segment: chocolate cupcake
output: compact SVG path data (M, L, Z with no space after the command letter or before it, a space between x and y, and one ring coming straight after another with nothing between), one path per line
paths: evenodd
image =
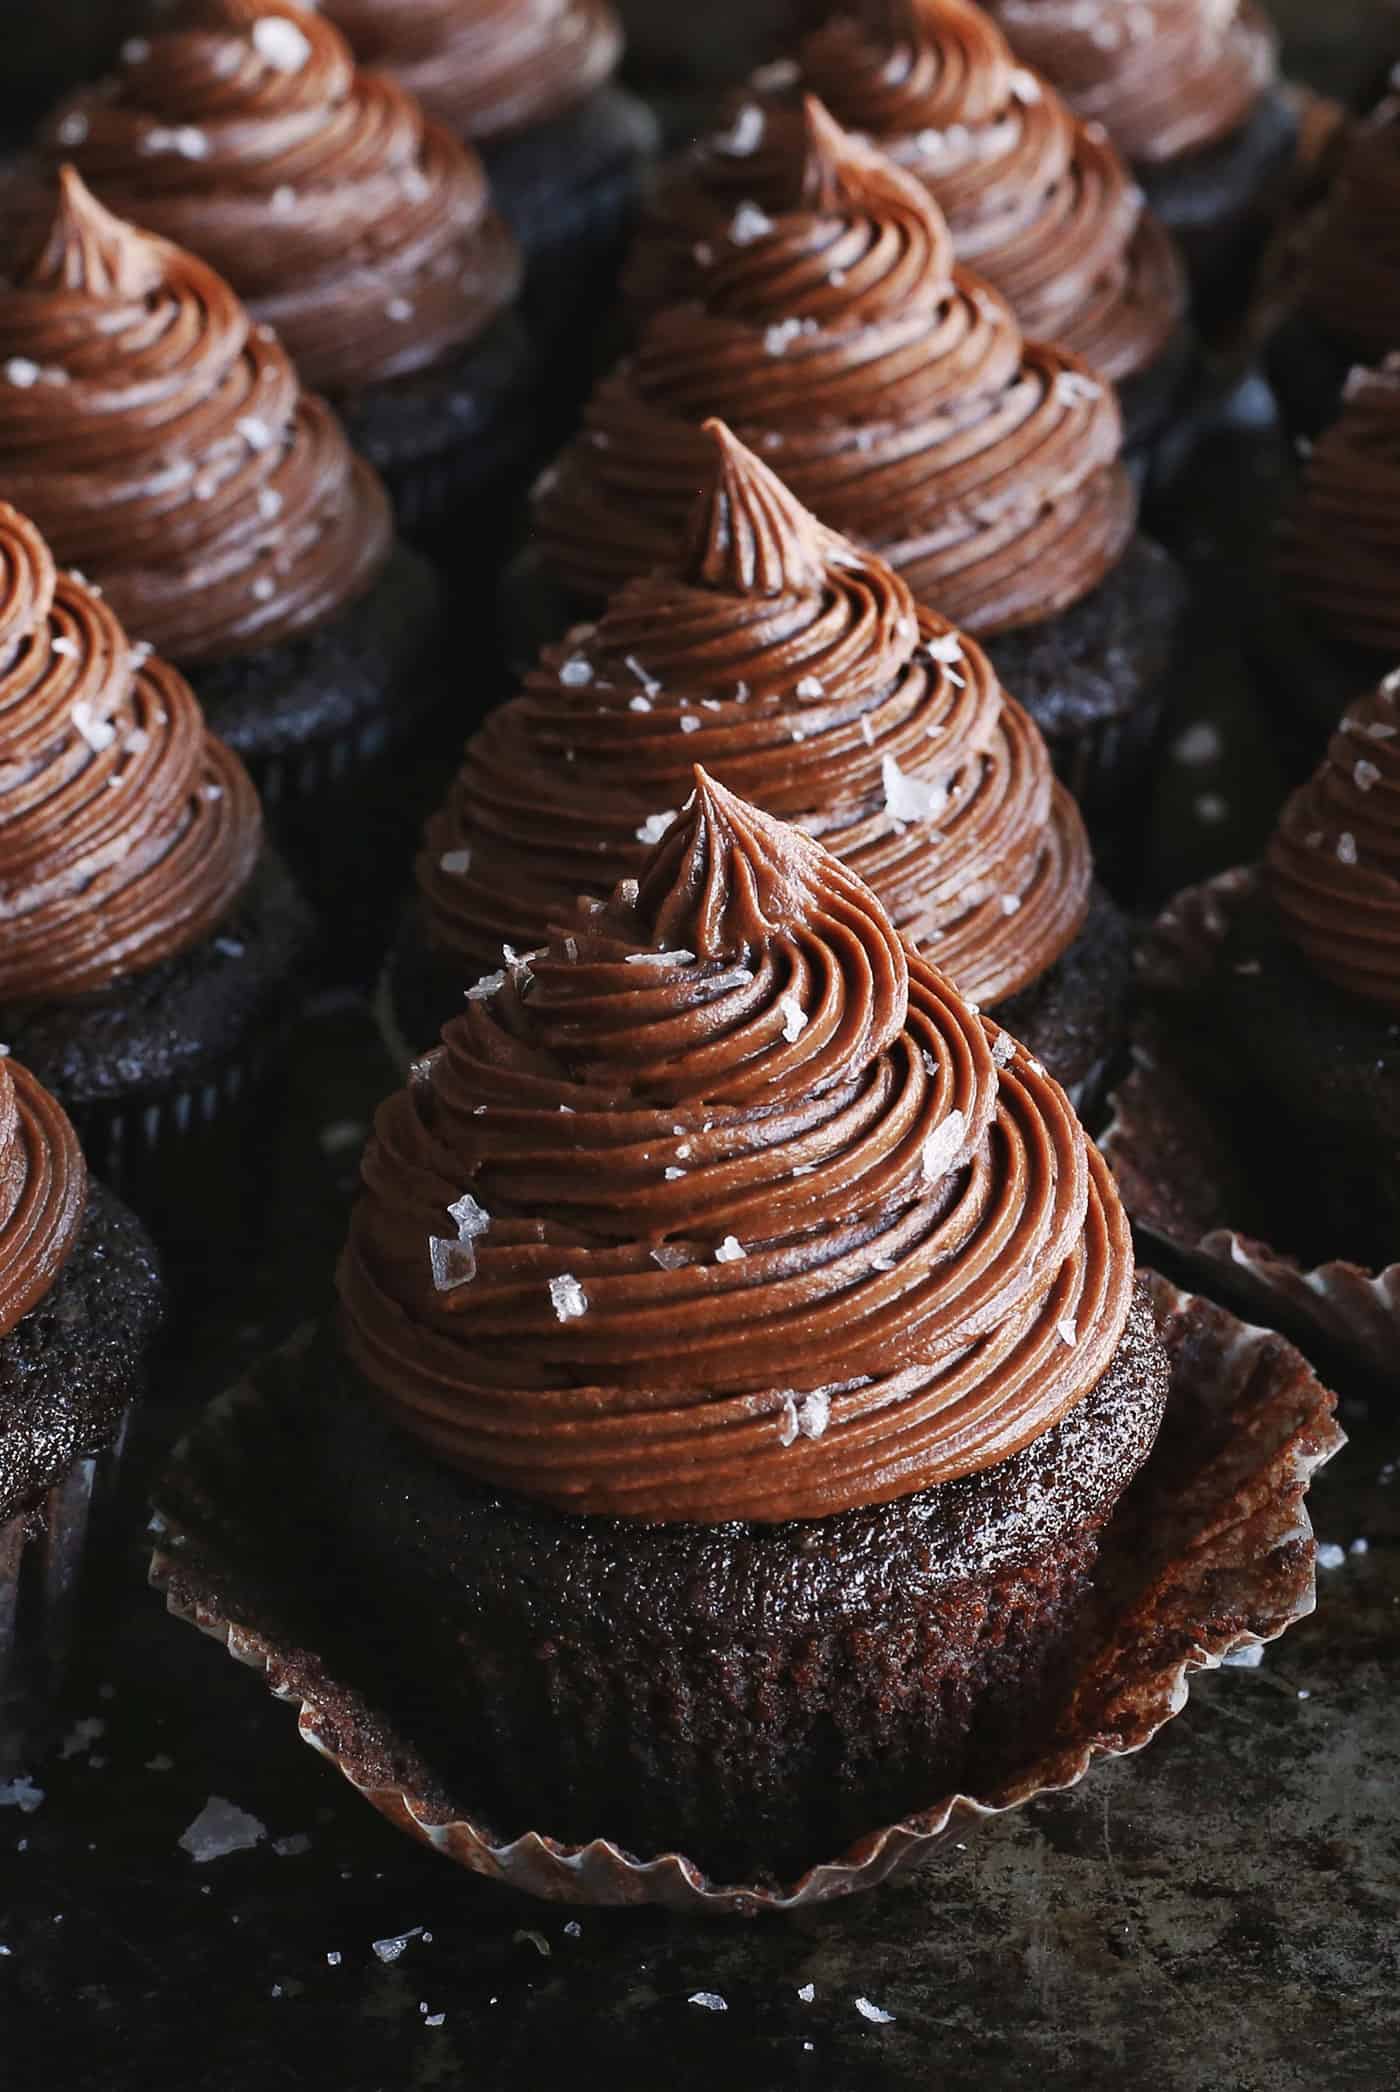
M1111 1150L1138 1213L1220 1291L1241 1293L1260 1318L1321 1337L1338 1355L1358 1361L1393 1387L1400 1336L1400 671L1348 709L1316 774L1286 804L1262 863L1179 895L1162 915L1142 955L1152 1026L1147 1057L1122 1102ZM1194 1166L1184 1173L1164 1125L1187 1125Z
M95 1515L113 1482L131 1405L141 1396L162 1314L162 1288L154 1251L135 1219L108 1192L89 1180L74 1129L54 1099L8 1052L0 1060L0 1770L13 1771L42 1740L43 1721L73 1640L83 1559Z
M706 422L707 476L680 566L626 583L599 619L544 655L518 695L491 715L472 743L445 804L428 825L417 868L420 895L391 963L388 988L394 1043L423 1048L460 1007L463 983L500 965L503 948L541 945L581 892L605 897L620 878L641 875L648 848L691 788L694 765L820 840L872 886L900 932L1031 1048L1085 1111L1124 1032L1131 942L1126 922L1094 883L1084 824L1032 721L1004 691L983 649L914 601L906 584L884 561L825 530L720 422Z
M352 849L347 824L366 819L376 782L437 699L441 591L430 566L394 540L388 500L375 473L352 453L330 408L299 388L291 362L270 328L253 324L226 283L195 257L112 217L67 167L45 236L0 287L0 478L10 499L40 525L58 561L91 574L134 639L148 643L187 673L212 727L247 763L275 830L315 891L334 891L348 914L347 881L364 882L362 834Z
M705 294L703 249L726 251L737 219L741 241L759 213L791 208L784 135L805 95L817 95L838 122L884 151L933 197L947 221L955 256L1009 300L1026 334L1065 346L1120 389L1130 454L1145 457L1172 415L1193 361L1184 273L1171 236L1149 211L1104 131L1077 122L1050 87L1017 63L996 24L966 0L868 0L830 18L801 42L795 60L762 71L733 106L730 123L663 181L628 268L627 290L642 310Z
M1136 173L1149 207L1176 237L1189 269L1197 313L1217 328L1240 316L1247 296L1250 278L1295 172L1299 140L1297 109L1278 81L1278 34L1255 0L1150 0L1128 7L1105 0L986 0L1016 53L1053 84L1082 119L1100 124Z
M1260 684L1297 775L1310 769L1349 702L1388 672L1400 655L1400 599L1397 595L1394 548L1400 525L1400 354L1375 371L1357 367L1348 381L1339 416L1303 454L1300 484L1286 505L1267 561L1248 637Z
M386 75L357 72L345 40L327 19L282 0L187 0L169 26L125 44L116 73L61 103L38 135L50 168L67 159L112 212L198 254L242 296L253 319L273 326L306 384L332 399L357 450L378 468L390 489L400 527L415 536L434 533L468 501L490 502L526 465L535 443L530 352L511 308L522 274L515 242L492 207L479 157Z
M249 1093L298 1000L300 970L310 942L310 919L286 871L265 846L258 797L239 758L206 731L196 700L180 674L145 647L133 647L107 602L84 580L57 570L35 526L0 503L0 1010L0 1036L64 1104L95 1167L141 1204L151 1167Z
M340 1274L341 1331L306 1353L288 1397L322 1481L301 1507L335 1557L357 1646L407 1709L444 1779L467 1780L508 1833L609 1838L639 1854L678 1849L732 1879L793 1872L1054 1726L1052 1704L1090 1595L1099 1533L1158 1431L1169 1373L1111 1180L1056 1083L901 941L869 889L816 843L759 815L697 771L693 799L633 880L556 929L547 950L479 985L409 1087L380 1108Z
M1400 245L1395 232L1395 203L1400 191L1400 98L1391 95L1365 120L1350 126L1339 141L1335 168L1323 198L1282 238L1269 285L1269 304L1285 314L1266 347L1267 368L1286 423L1294 437L1315 438L1339 413L1352 367L1377 362L1400 347Z
M995 666L1047 735L1060 772L1089 806L1121 816L1150 754L1186 592L1167 554L1135 533L1136 499L1120 458L1121 421L1112 391L1069 351L1023 341L1007 301L953 263L948 231L930 195L911 176L845 133L809 98L800 118L772 134L770 210L746 206L707 255L704 299L654 313L633 356L595 389L583 430L537 487L533 513L538 545L508 580L515 653L533 615L530 653L628 578L674 559L708 458L703 415L720 414L822 520L896 565L919 599L986 644Z
M656 123L647 107L613 81L623 38L608 0L328 0L321 10L343 29L363 64L394 73L430 113L481 149L497 204L520 244L526 260L526 309L542 351L550 357L555 384L575 396L587 373L578 342L607 307L634 211L641 172L656 150Z

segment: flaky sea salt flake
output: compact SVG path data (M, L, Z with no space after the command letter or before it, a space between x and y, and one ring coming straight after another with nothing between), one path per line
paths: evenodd
M293 74L302 70L312 54L312 43L294 21L284 16L266 16L255 22L251 32L252 43L261 58L275 70L287 74Z
M796 1043L806 1028L809 1020L796 995L790 991L779 999L779 1010L783 1018L782 1034L787 1043Z
M669 810L655 813L649 816L635 831L637 840L648 846L657 844L661 841L677 817L676 810ZM653 955L659 957L664 955Z
M1348 831L1343 831L1337 838L1335 853L1337 860L1350 868L1358 863L1358 851L1354 835Z
M854 2002L856 2011L868 2021L874 2024L885 2025L893 2023L897 2015L880 2007L864 1996L857 1996Z
M729 1263L744 1259L747 1253L744 1247L733 1234L725 1237L715 1251L715 1261L719 1263Z
M962 1148L966 1135L966 1117L960 1110L955 1109L950 1111L925 1141L922 1156L923 1175L928 1182L937 1182L948 1172Z
M223 1797L211 1796L199 1814L180 1837L178 1844L196 1864L203 1864L254 1846L266 1836L266 1828L258 1819Z
M773 220L754 202L750 200L740 203L729 226L728 236L733 244L741 246L750 244L773 230Z
M102 752L112 744L116 737L116 729L108 721L98 718L91 704L85 700L72 707L70 718L75 730L93 752Z
M235 424L238 433L253 451L260 452L269 448L274 440L274 432L266 421L256 416L241 416Z
M1359 759L1353 767L1353 780L1358 790L1364 793L1369 792L1380 779L1382 774L1379 768L1367 759Z
M422 1926L415 1926L398 1935L386 1937L372 1942L372 1950L379 1960L387 1965L397 1962L411 1941L424 1935Z
M577 1278L566 1272L548 1281L548 1290L556 1318L562 1323L582 1317L587 1311L588 1303L584 1290Z
M937 818L945 810L948 792L940 782L931 783L903 773L893 755L883 756L881 766L886 812L891 820L900 825Z
M727 2003L723 1996L716 1992L701 1990L690 1995L688 2003L710 2011L721 2012L728 2011Z
M437 1236L429 1236L430 1266L434 1288L439 1293L451 1292L475 1278L477 1266L475 1250L469 1238L461 1240Z
M439 859L440 869L451 876L461 876L470 871L472 860L472 850L468 847L464 846L443 853Z
M1057 1332L1061 1340L1066 1346L1072 1348L1078 1343L1078 1333L1074 1320L1069 1317L1063 1317L1057 1323Z
M490 999L505 985L506 975L503 969L484 976L466 991L466 1000L471 1001L484 1001Z
M41 374L40 366L30 359L23 357L11 357L5 363L4 372L7 382L21 389L29 389L37 382Z
M580 654L574 654L563 663L559 672L559 680L565 687L576 688L585 687L593 681L593 670L588 661Z
M766 125L764 111L754 103L745 103L738 110L728 131L716 134L711 142L715 150L728 157L750 157L762 142Z

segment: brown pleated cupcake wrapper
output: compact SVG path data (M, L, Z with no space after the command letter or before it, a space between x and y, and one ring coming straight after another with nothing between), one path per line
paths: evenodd
M1109 1099L1109 1122L1099 1143L1144 1243L1170 1253L1190 1282L1287 1333L1306 1348L1321 1341L1336 1358L1392 1385L1400 1371L1400 1263L1375 1272L1341 1259L1308 1268L1295 1257L1229 1224L1229 1214L1207 1210L1225 1202L1210 1182L1208 1155L1188 1152L1181 1130L1196 1123L1208 1139L1213 1133L1208 1109L1172 1061L1169 1038L1145 1024L1133 1044L1133 1068ZM1154 923L1140 953L1140 972L1147 990L1181 996L1206 989L1238 908L1255 892L1256 876L1251 867L1236 867L1177 895Z
M270 814L280 807L310 799L346 786L363 770L380 759L399 734L394 722L386 712L334 737L316 741L272 755L245 754L244 761L256 785L265 811Z
M91 1168L118 1193L139 1185L145 1173L180 1150L184 1143L215 1130L254 1093L266 1073L268 1054L262 1047L212 1068L206 1076L161 1096L73 1106L69 1109Z
M79 1614L82 1579L88 1541L115 1489L131 1413L129 1408L122 1416L116 1437L108 1447L78 1458L66 1474L47 1491L37 1506L0 1524L0 1774L25 1765L27 1751L39 1741L42 1724L71 1657Z
M266 1547L238 1529L239 1495L288 1485L259 1459L257 1425L263 1397L247 1382L218 1400L177 1454L162 1497L151 1577L171 1612L224 1644L234 1658L263 1673L270 1691L298 1708L298 1731L388 1820L457 1864L549 1901L605 1905L659 1904L689 1911L741 1915L790 1911L873 1886L985 1819L1079 1783L1097 1758L1137 1751L1186 1703L1190 1673L1216 1667L1236 1649L1275 1638L1314 1607L1314 1543L1304 1501L1311 1473L1343 1443L1330 1396L1293 1346L1153 1277L1154 1306L1172 1365L1172 1389L1157 1446L1106 1528L1073 1680L1045 1719L1024 1764L988 1790L932 1794L926 1809L873 1831L788 1882L718 1882L682 1853L634 1856L602 1834L582 1844L561 1843L544 1827L505 1839L471 1811L471 1797L446 1792L406 1738L343 1676L333 1676L315 1650L316 1621L287 1622L297 1603L294 1564L268 1562ZM200 1481L187 1501L213 1502L213 1515L194 1524L171 1510L183 1473Z

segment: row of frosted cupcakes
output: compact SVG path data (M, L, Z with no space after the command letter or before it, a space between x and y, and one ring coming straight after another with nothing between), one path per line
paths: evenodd
M574 1610L546 1595L562 1640L539 1671L506 1662L522 1623L492 1617L474 1649L469 1761L521 1766L521 1787L486 1804L515 1823L551 1778L567 1780L567 1836L597 1827L633 1847L685 1836L711 1865L786 1868L923 1795L912 1779L955 1778L980 1737L1049 1713L1047 1681L1094 1602L1094 1550L1163 1412L1169 1367L1142 1302L1129 1335L1131 1263L1117 1201L1061 1090L999 1018L1042 1019L1050 1054L1081 1057L1086 1095L1101 1077L1105 1038L1073 1027L1102 976L1083 829L1035 731L972 636L925 610L886 561L821 526L721 428L698 437L709 485L665 572L632 582L550 654L521 698L486 729L423 853L426 942L505 942L503 910L538 907L547 954L486 965L446 1043L383 1121L345 1271L346 1354L293 1377L313 1409L343 1373L374 1448L346 1438L350 1480L384 1477L383 1500L354 1497L359 1555L392 1571L385 1588L454 1646L511 1559L538 1595L541 1563L583 1549ZM980 309L1017 409L1097 432L1102 453L1074 487L1131 507L1110 453L1117 415L1101 381L1051 352L1027 358L1010 314L984 291ZM792 1588L787 1554L827 1544L836 1634L814 1698L809 1623L762 1596L770 1643L727 1651L736 1690L700 1722L713 1661L713 1590ZM804 215L854 262L888 244L889 176L808 107L793 135L837 168ZM935 212L896 176L893 238L911 257L916 346L930 327L921 271L948 268ZM881 896L702 777L677 812L696 753L767 805L799 816L867 872ZM924 1582L892 1612L840 1588L871 1545L901 1564L921 1527ZM784 1733L791 1792L773 1796L754 1763L751 1695L812 1701ZM987 964L988 1024L891 927L891 914L951 969ZM384 1403L434 1457L404 1473L373 1420ZM534 737L564 775L539 807L517 761ZM1034 1472L1045 1494L1035 1532L994 1515ZM724 1562L707 1552L726 1519L773 1535ZM315 1500L335 1497L334 1447L311 1417ZM759 207L756 261L791 250L793 228ZM630 1579L663 1608L619 1633L619 1587ZM828 1524L889 1498L899 1514L882 1535ZM1007 503L1012 541L1070 474ZM888 1663L915 1644L922 1652L891 1725ZM791 1208L768 1237L738 1223L746 1195L760 1225L778 1181ZM1016 1652L968 1628L971 1613L1019 1621ZM410 945L399 978L431 1001L439 994ZM799 1340L803 1316L824 1345L816 1385ZM660 1675L666 1692L638 1721L636 1680ZM422 1559L403 1554L405 1512L426 1521ZM844 1740L837 1778L816 1780L834 1725ZM990 1557L958 1546L967 1522L998 1539ZM1214 1633L1219 1650L1256 1629L1248 1611ZM700 1608L676 1639L676 1578ZM697 1763L677 1756L678 1722L700 1739ZM539 1354L520 1384L523 1332ZM441 1649L418 1651L441 1688Z

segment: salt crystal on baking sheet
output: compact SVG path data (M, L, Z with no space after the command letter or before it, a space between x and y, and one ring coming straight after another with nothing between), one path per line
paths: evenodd
M179 1847L188 1853L196 1864L202 1864L254 1846L266 1836L266 1828L259 1820L223 1797L211 1796L203 1809L178 1840Z
M28 1775L21 1774L8 1781L0 1782L0 1807L18 1807L23 1814L31 1814L41 1807L45 1799L45 1790L38 1787Z
M809 2003L813 2001L815 1996L815 1985L811 1981L798 1987L797 1996L803 2003Z
M856 2010L866 2019L872 2023L882 2025L893 2023L895 2019L894 2014L878 2006L864 1996L859 1996L854 2000Z
M301 1856L311 1849L312 1840L307 1833L295 1833L272 1841L272 1849L279 1857L290 1857Z
M466 874L470 869L472 861L472 850L466 846L443 853L439 859L439 868L451 876L460 876Z
M707 2010L721 2012L728 2010L726 2001L719 1993L708 1991L698 1991L690 1995L688 2002Z
M373 1953L385 1964L391 1964L399 1959L410 1941L420 1936L423 1932L422 1926L416 1926L399 1935L387 1937L372 1942Z

